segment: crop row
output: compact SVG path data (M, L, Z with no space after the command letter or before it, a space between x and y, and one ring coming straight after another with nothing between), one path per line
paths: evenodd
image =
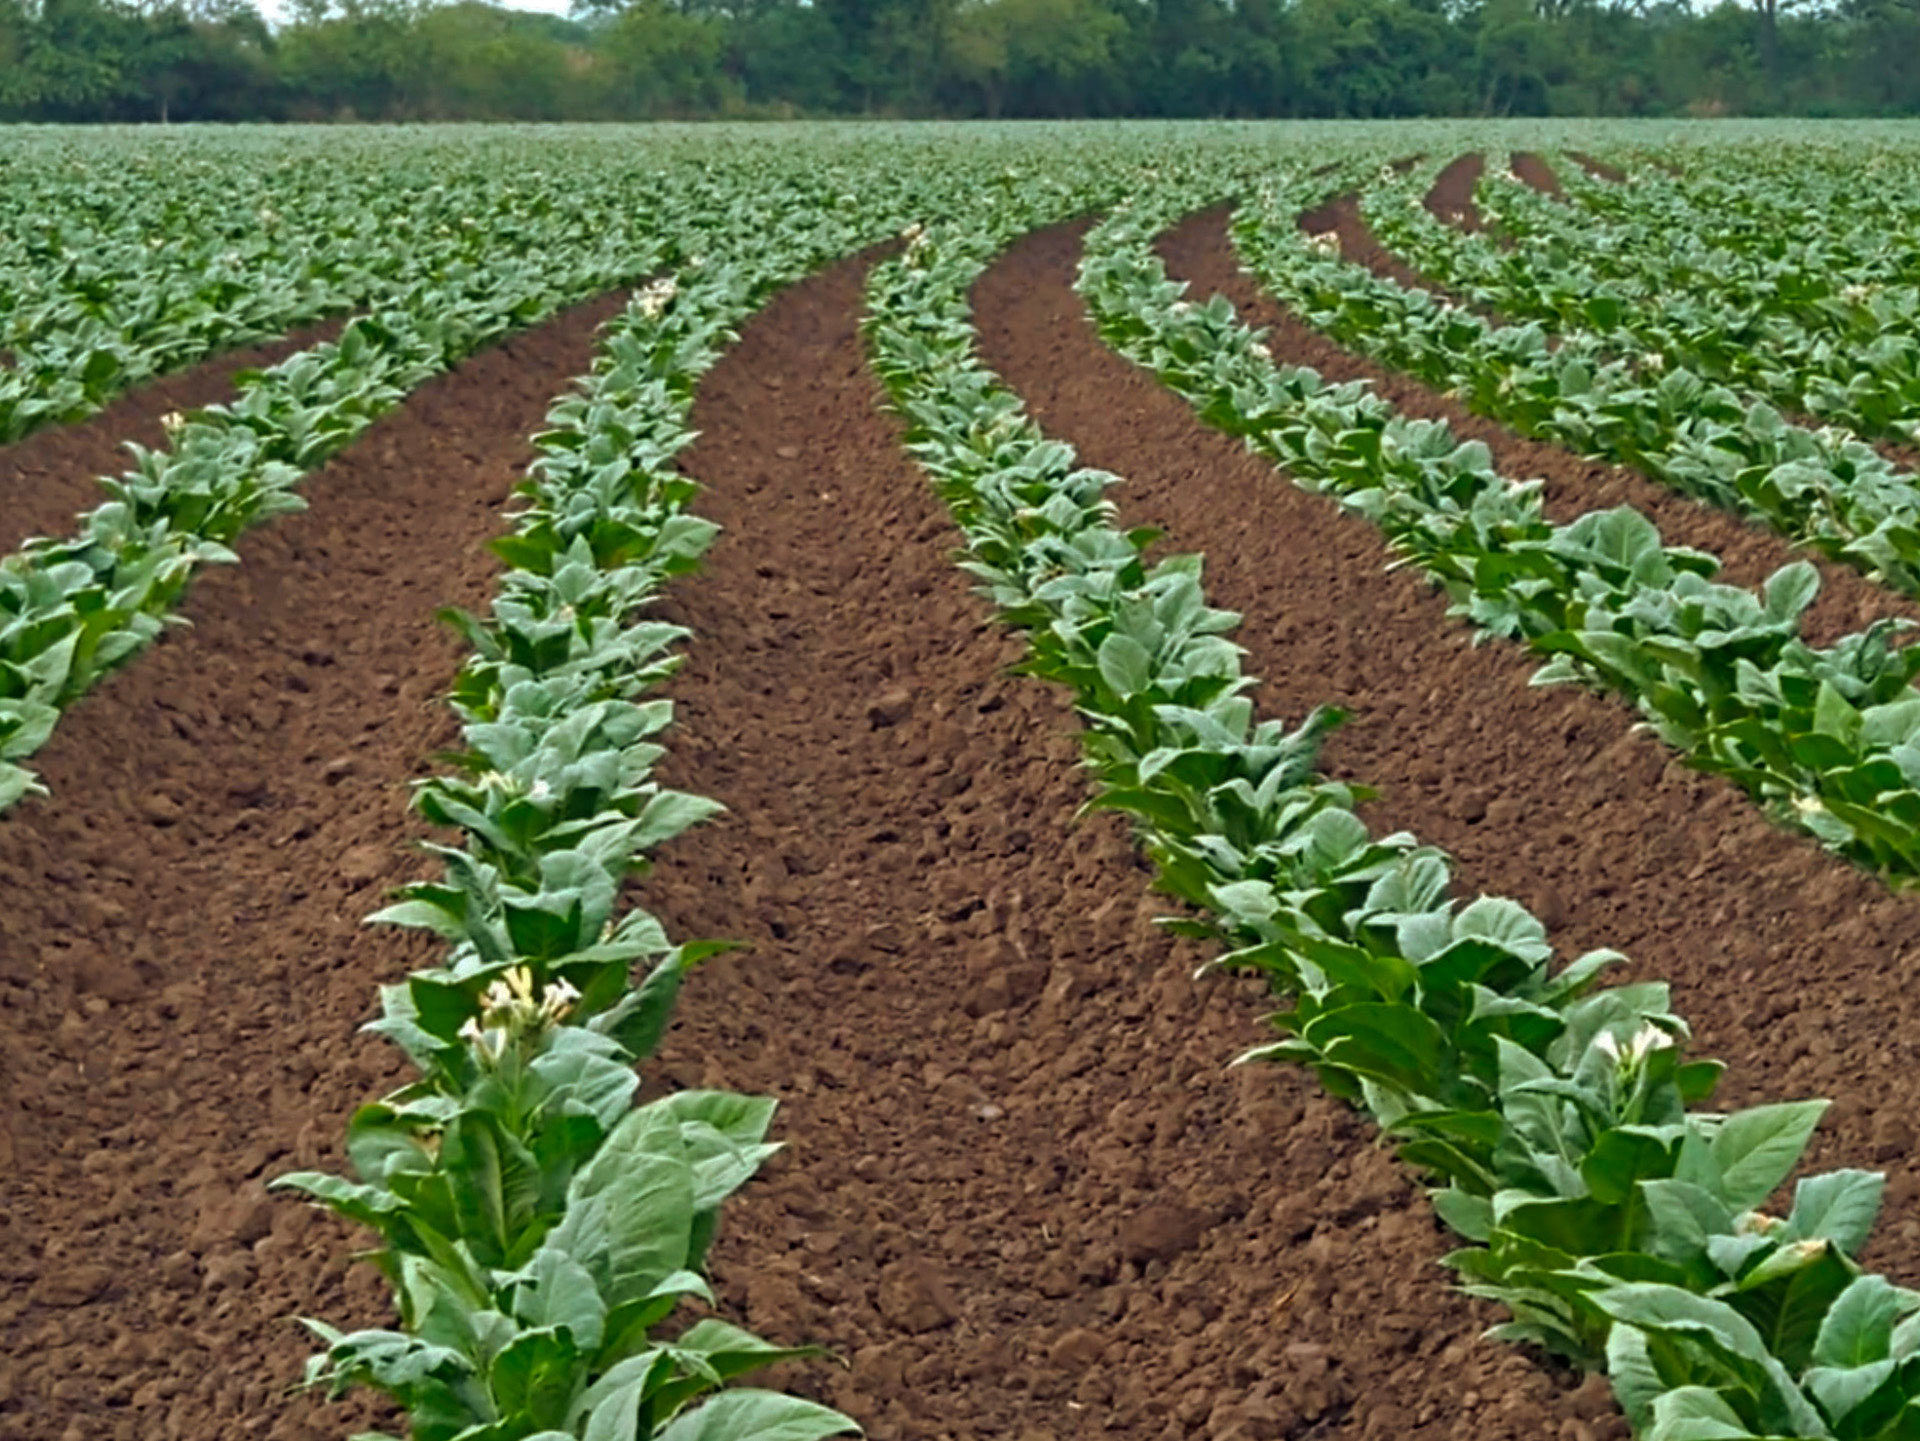
M406 1410L415 1441L783 1435L802 1441L854 1428L843 1415L776 1393L739 1389L693 1404L734 1377L796 1355L710 1317L665 1340L655 1333L687 1297L713 1299L700 1273L722 1203L768 1156L772 1100L708 1091L681 1092L638 1106L635 1068L659 1045L685 975L716 943L672 944L655 917L620 905L622 882L644 869L650 850L718 808L652 779L672 702L640 697L674 672L685 631L647 615L663 584L696 565L716 531L686 509L697 488L671 465L688 441L693 384L728 338L727 320L765 280L718 263L648 286L606 331L592 375L553 407L512 533L497 546L509 564L488 618L450 617L474 648L451 693L465 738L454 772L421 783L415 801L428 820L460 832L462 847L436 846L445 878L410 886L372 921L429 929L449 942L446 961L385 989L375 1030L405 1051L418 1079L354 1113L344 1143L356 1180L307 1171L278 1179L377 1233L401 1328L344 1332L310 1321L325 1344L307 1379L337 1394L359 1384L387 1393Z
M635 253L659 220L648 173L548 160L554 175L505 172L457 154L423 169L417 153L317 152L256 138L240 158L175 152L163 142L149 153L99 155L83 141L39 157L31 144L0 164L0 357L0 445L47 425L80 419L132 384L233 346L274 338L299 325L356 310L389 311L436 287L454 294L488 290L501 270L551 261L575 270L589 257L601 275L621 276L617 258Z
M1598 182L1571 171L1562 180L1571 199L1594 216L1627 225L1692 231L1704 268L1749 267L1780 278L1779 293L1767 302L1816 326L1839 315L1820 301L1853 284L1910 284L1920 279L1909 243L1920 227L1920 209L1912 200L1917 176L1912 157L1892 147L1864 151L1856 145L1749 146L1735 165L1703 164L1675 170L1661 164L1635 164L1624 185ZM1818 227L1804 224L1809 214L1821 217Z
M1271 187L1235 221L1234 238L1249 266L1276 296L1334 339L1460 398L1473 409L1525 434L1569 447L1578 453L1636 467L1695 498L1762 521L1792 539L1860 569L1906 594L1920 596L1920 497L1911 480L1871 447L1847 433L1791 425L1774 407L1679 365L1661 369L1614 357L1604 341L1587 332L1551 337L1539 324L1500 325L1425 292L1408 290L1340 257L1337 244L1301 235L1295 217L1331 188L1318 179Z
M1658 983L1595 989L1614 953L1597 951L1556 969L1544 926L1511 900L1453 902L1445 856L1405 835L1373 837L1351 808L1357 792L1312 774L1318 739L1339 717L1319 710L1296 730L1254 719L1229 615L1206 606L1197 556L1144 559L1151 535L1116 529L1107 474L1077 468L1071 448L1046 438L971 352L965 293L995 245L979 228L932 231L873 278L870 327L876 362L909 426L910 445L968 536L969 567L1032 647L1025 668L1073 688L1099 804L1130 814L1166 888L1194 909L1175 926L1225 943L1212 968L1261 972L1286 1003L1274 1019L1288 1038L1254 1055L1309 1064L1333 1092L1371 1111L1407 1161L1437 1182L1436 1207L1467 1243L1449 1259L1470 1291L1500 1300L1515 1317L1501 1332L1609 1371L1628 1417L1649 1438L1896 1436L1920 1421L1920 1298L1854 1263L1879 1206L1883 1177L1851 1170L1801 1180L1787 1217L1756 1212L1797 1163L1824 1103L1763 1106L1727 1115L1695 1110L1718 1081L1718 1063L1682 1059L1687 1030ZM1154 226L1129 213L1094 232L1090 256L1144 242Z
M622 882L644 869L650 850L716 809L709 801L660 788L651 776L672 704L639 698L674 672L683 629L646 618L663 584L698 564L716 529L687 510L698 485L678 472L697 381L768 292L847 248L873 220L813 219L776 226L744 207L704 234L709 258L647 288L606 333L593 373L551 412L512 532L494 546L509 566L488 619L448 615L473 650L450 695L466 740L453 773L421 783L415 802L427 820L460 833L462 846L435 846L445 877L410 886L373 921L428 929L450 944L446 961L382 992L382 1017L368 1027L402 1048L419 1078L354 1114L345 1142L352 1178L305 1171L278 1180L379 1235L378 1263L393 1287L401 1328L345 1332L311 1321L324 1346L307 1379L335 1394L366 1385L403 1406L415 1441L812 1439L858 1428L828 1408L766 1392L733 1389L692 1404L738 1374L799 1355L708 1317L663 1340L683 1299L713 1299L699 1273L722 1201L776 1148L765 1141L772 1100L688 1091L635 1107L635 1070L659 1044L686 973L719 943L673 944L652 915L619 906ZM1111 186L1095 175L1079 193L1045 180L1021 186L1022 204L1060 212Z
M1483 444L1460 444L1444 423L1406 420L1364 385L1328 386L1310 371L1276 367L1222 296L1201 307L1182 302L1138 234L1091 255L1082 288L1110 340L1186 394L1212 422L1241 436L1308 487L1329 492L1382 528L1395 546L1447 589L1457 613L1487 633L1523 641L1549 658L1537 682L1588 681L1616 690L1638 705L1652 727L1693 765L1734 779L1775 817L1852 859L1900 880L1920 873L1920 704L1911 687L1920 656L1894 643L1904 624L1887 620L1819 649L1800 639L1801 621L1817 590L1817 574L1804 561L1781 568L1758 593L1712 582L1716 558L1694 549L1664 546L1653 523L1629 507L1590 513L1562 526L1544 517L1538 482L1518 483L1497 473Z
M541 320L565 305L697 255L752 223L798 255L817 255L823 234L843 248L897 229L900 215L953 204L969 189L992 183L993 155L939 174L897 178L869 166L821 167L774 179L753 165L713 183L692 174L624 230L578 232L571 220L484 255L460 252L445 269L414 285L392 306L351 322L339 337L244 380L236 401L170 420L170 445L159 452L136 449L133 470L103 483L108 497L69 538L36 539L0 562L0 813L39 788L25 762L48 741L66 707L160 636L195 573L206 564L234 562L232 544L248 526L304 506L294 489L305 473L338 451L425 381L506 332Z
M613 270L600 254L557 255L466 270L421 283L388 308L352 321L340 336L245 379L234 402L169 419L170 445L156 452L133 446L135 466L116 479L103 480L107 501L85 515L74 537L35 539L0 563L0 812L39 787L23 764L49 739L64 708L158 637L198 568L236 560L231 545L252 525L305 506L294 490L307 473L351 442L420 385L508 331L540 321L564 305L656 268L661 248L628 250Z
M1538 321L1558 334L1590 335L1613 356L1662 373L1682 368L1788 411L1807 413L1865 436L1910 439L1920 415L1920 286L1876 281L1865 267L1814 269L1804 256L1786 260L1713 250L1702 241L1703 216L1686 225L1604 223L1512 180L1496 155L1477 189L1481 217L1508 246L1443 225L1421 206L1408 178L1368 186L1361 197L1367 218L1384 242L1445 288L1512 321Z

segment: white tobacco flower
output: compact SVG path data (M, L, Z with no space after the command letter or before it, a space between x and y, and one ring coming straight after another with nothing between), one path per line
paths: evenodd
M174 410L165 414L161 420L162 429L169 436L175 436L186 427L186 417L181 413Z
M570 1014L574 1005L580 998L580 992L563 978L549 984L540 1004L539 1018L543 1025L557 1024Z
M1858 305L1863 304L1873 295L1873 287L1863 283L1856 283L1844 286L1840 292L1841 298L1849 304Z
M1337 257L1343 253L1341 241L1337 231L1324 231L1314 234L1308 241L1309 250L1322 256Z
M1666 362L1664 354L1660 352L1648 352L1642 356L1642 367L1655 373L1664 372Z
M925 226L919 222L914 222L905 227L900 233L900 239L909 243L917 242L925 232Z
M642 290L637 300L637 307L644 316L650 319L657 319L664 311L667 305L678 293L678 286L673 277L669 276L654 280Z
M1654 1052L1670 1048L1675 1044L1671 1035L1649 1021L1631 1039L1624 1050L1611 1032L1604 1031L1595 1037L1594 1046L1623 1069L1637 1069Z
M460 1038L470 1043L487 1060L497 1060L504 1050L506 1042L505 1032L484 1028L477 1018L470 1018L459 1030Z

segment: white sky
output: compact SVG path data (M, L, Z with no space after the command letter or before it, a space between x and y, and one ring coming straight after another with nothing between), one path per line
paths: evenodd
M571 0L507 0L501 8L561 15L567 15L571 8ZM260 12L269 23L277 26L286 19L286 0L256 0Z

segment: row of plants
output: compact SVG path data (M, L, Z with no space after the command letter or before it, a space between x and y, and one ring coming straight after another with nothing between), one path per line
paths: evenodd
M1453 612L1486 633L1523 642L1546 658L1535 683L1582 681L1611 688L1635 703L1655 731L1693 766L1733 778L1775 818L1900 884L1920 874L1920 699L1910 684L1920 669L1920 650L1895 644L1907 623L1888 620L1818 649L1801 640L1802 620L1818 589L1818 573L1804 561L1780 568L1758 592L1714 582L1716 558L1697 550L1664 545L1653 522L1629 507L1592 512L1561 526L1546 519L1537 481L1518 483L1498 473L1483 443L1460 443L1444 423L1406 419L1362 383L1331 387L1310 369L1277 366L1224 297L1191 305L1150 250L1153 229L1182 203L1167 191L1111 220L1088 243L1079 287L1103 333L1122 353L1159 374L1217 426L1243 438L1305 488L1329 495L1381 528L1397 551L1446 588Z
M1849 270L1806 270L1804 257L1783 260L1714 248L1702 238L1713 226L1701 215L1688 227L1621 226L1583 214L1513 178L1499 155L1493 155L1475 193L1486 232L1470 235L1438 221L1422 204L1415 176L1370 184L1362 194L1362 210L1381 241L1450 292L1510 321L1537 321L1558 336L1590 335L1613 357L1662 374L1681 368L1787 411L1805 413L1865 436L1911 439L1920 416L1920 287L1862 280Z
M107 167L126 141L61 131L43 155L31 140L0 159L0 169L85 235L113 225L110 201L127 191L151 197L131 209L130 232L144 237L177 213L195 215L214 203L215 181L231 177L244 195L254 168L284 181L306 212L330 217L303 251L315 265L377 270L376 256L419 248L429 273L394 305L354 320L339 339L243 380L238 400L179 419L167 450L136 453L134 470L106 484L108 498L71 538L38 540L0 563L0 812L40 789L25 762L47 741L67 705L157 637L199 567L233 560L233 539L250 524L300 506L293 488L302 472L341 447L426 377L495 335L604 288L751 235L794 256L821 258L896 232L906 215L937 213L1035 183L1055 164L1097 188L1100 178L1178 143L1178 137L1080 132L1046 141L1046 166L1025 134L995 134L965 145L910 129L871 138L814 130L775 151L714 129L666 132L646 148L609 133L556 142L533 131L421 136L405 145L277 132L166 142L206 161L177 183L168 167ZM342 198L390 179L402 194L421 196L426 234L398 224L384 241ZM1208 130L1210 151L1258 150L1235 133ZM0 235L0 258L33 250L33 231ZM231 222L242 237L264 222L248 211ZM26 203L0 187L0 214ZM331 168L347 177L340 187L314 178Z
M1146 557L1153 533L1117 528L1109 474L1078 467L1072 448L1047 438L973 353L966 290L1013 222L934 228L871 278L868 328L873 358L907 428L908 444L967 536L967 568L1031 646L1023 668L1073 689L1097 805L1129 814L1166 890L1193 908L1171 925L1224 945L1208 969L1261 973L1284 1002L1274 1021L1287 1037L1246 1057L1309 1064L1333 1092L1372 1111L1405 1160L1431 1179L1437 1211L1465 1243L1448 1259L1470 1292L1499 1300L1514 1317L1500 1332L1606 1371L1633 1426L1652 1441L1907 1436L1920 1421L1920 1296L1861 1269L1854 1259L1878 1212L1884 1179L1856 1170L1802 1179L1784 1217L1758 1211L1796 1166L1824 1103L1788 1103L1723 1114L1703 1110L1722 1068L1683 1056L1688 1033L1660 983L1597 987L1616 954L1599 951L1558 966L1541 922L1508 899L1453 900L1447 858L1403 833L1375 838L1352 809L1362 792L1315 777L1315 750L1339 714L1320 709L1297 728L1255 719L1230 615L1205 604L1199 556ZM1131 215L1110 223L1094 249L1150 231Z
M1591 331L1551 335L1538 323L1502 325L1425 291L1403 288L1342 257L1335 239L1303 235L1295 219L1331 187L1310 177L1266 188L1234 221L1233 238L1248 266L1277 298L1336 340L1459 398L1475 412L1584 455L1637 468L1698 499L1767 524L1790 539L1852 566L1908 595L1920 596L1920 490L1874 448L1846 432L1792 425L1772 404L1745 396L1682 365L1663 368L1617 357Z
M66 707L160 636L196 571L209 564L235 562L232 545L246 528L305 506L294 487L426 381L506 333L544 320L562 306L656 268L666 249L657 244L631 248L616 259L594 252L460 266L414 287L391 306L350 321L338 339L308 349L269 369L244 376L234 402L167 418L169 445L156 451L130 444L134 465L117 478L103 478L104 503L82 516L75 536L34 539L0 562L0 812L41 788L23 763L49 739Z
M365 1385L402 1406L414 1441L731 1441L746 1437L807 1441L859 1429L834 1410L769 1391L721 1388L738 1376L799 1355L710 1315L686 1324L684 1303L714 1299L702 1274L722 1203L778 1148L766 1141L774 1101L717 1091L683 1091L638 1105L636 1066L655 1053L688 970L723 945L672 942L656 918L620 899L655 847L719 809L712 801L664 788L652 777L672 702L642 697L676 670L685 630L649 616L663 585L697 565L717 529L687 509L698 488L673 466L689 441L693 388L769 280L749 264L714 264L648 286L606 330L592 374L551 410L511 533L494 547L508 564L488 617L448 613L473 648L450 695L465 737L452 771L419 784L417 808L462 841L430 848L445 865L442 879L410 886L372 922L428 929L449 943L445 961L382 990L381 1016L367 1028L401 1047L418 1077L352 1116L344 1142L353 1178L303 1171L277 1181L375 1232L399 1327L343 1332L309 1320L324 1345L306 1379L335 1395Z
M0 445L52 424L82 419L133 384L231 347L267 340L328 316L402 306L409 294L507 255L521 262L628 253L653 224L648 186L636 175L559 164L550 178L481 167L452 154L425 165L405 147L384 156L349 142L321 150L256 141L242 148L247 164L233 164L217 149L157 142L148 150L101 159L87 143L66 143L42 157L30 140L1 161L0 232Z
M1656 164L1644 157L1629 162L1624 185L1577 170L1561 170L1562 187L1572 202L1609 222L1691 230L1699 236L1703 266L1756 265L1782 282L1774 302L1816 324L1842 315L1816 302L1849 283L1911 283L1920 280L1920 263L1904 243L1920 229L1920 205L1915 204L1917 173L1911 155L1896 147L1867 147L1841 140L1822 143L1803 132L1791 142L1743 146L1736 166L1704 153L1669 152ZM1819 226L1806 225L1808 216L1820 216Z
M697 565L716 528L687 509L698 487L679 472L697 382L771 290L838 256L911 206L1019 205L1056 215L1112 190L1092 166L1076 189L1028 174L912 176L877 186L864 207L727 205L707 228L683 227L678 245L710 256L647 288L605 334L593 375L553 408L511 532L493 547L508 566L488 619L447 613L473 650L450 695L466 739L453 773L420 784L416 805L429 821L461 832L461 846L434 846L444 878L411 886L371 920L433 931L450 944L444 963L382 990L382 1015L367 1028L402 1047L419 1078L354 1114L344 1144L352 1176L300 1172L277 1181L376 1233L401 1325L349 1332L310 1320L324 1345L307 1378L336 1396L359 1385L384 1393L404 1407L413 1441L806 1441L859 1429L837 1411L770 1392L716 1389L747 1372L810 1353L772 1345L711 1316L684 1326L676 1308L711 1296L701 1274L721 1203L770 1155L771 1099L686 1091L636 1107L634 1068L656 1050L687 972L722 944L672 942L652 915L619 904L622 883L645 868L650 850L716 809L710 801L663 789L651 778L671 702L639 698L675 671L684 629L647 618L663 583Z

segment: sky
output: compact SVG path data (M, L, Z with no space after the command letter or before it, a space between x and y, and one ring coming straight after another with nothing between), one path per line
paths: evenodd
M503 8L560 15L568 15L573 0L501 0ZM278 25L286 20L287 10L286 0L256 0L257 6L264 18L271 24Z

